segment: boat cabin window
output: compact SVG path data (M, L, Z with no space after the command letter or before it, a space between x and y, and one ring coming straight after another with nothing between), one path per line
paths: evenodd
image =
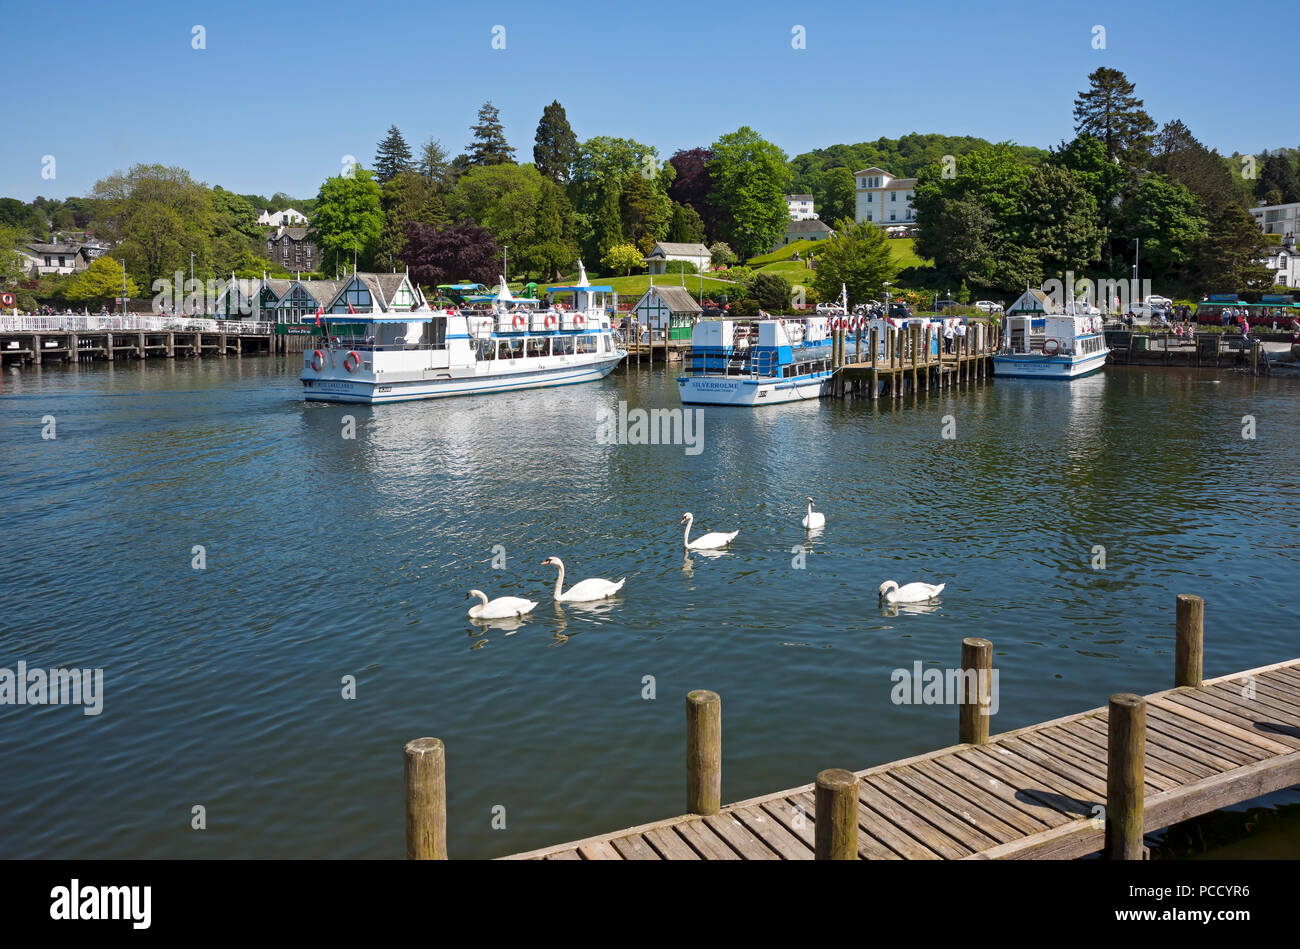
M553 338L553 349L552 351L554 355L572 355L574 351L574 338L571 336L560 335Z
M603 352L608 354L612 352L612 344L610 336L607 334L602 334L601 338L602 342Z
M586 335L576 336L577 352L581 354L587 354L596 352L596 342L593 336Z
M526 354L530 357L543 357L549 355L549 338L545 337L529 337L526 342Z
M504 359L521 358L523 354L523 341L519 339L499 340L498 359Z
M477 360L494 360L496 357L496 341L489 338L478 338L473 340L475 356Z

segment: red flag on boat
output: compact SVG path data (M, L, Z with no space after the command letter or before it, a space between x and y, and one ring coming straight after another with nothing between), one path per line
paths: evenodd
M348 312L351 314L355 314L357 311L353 307L350 302L347 304L348 308Z
M318 305L318 308L315 314L315 318L316 326L320 327L322 324L321 318L323 314L323 305Z

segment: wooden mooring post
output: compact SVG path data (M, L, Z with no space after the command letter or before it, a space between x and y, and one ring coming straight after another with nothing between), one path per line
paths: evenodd
M1201 688L1203 672L1204 603L1200 596L1179 594L1176 600L1175 687Z
M855 860L858 856L858 799L859 779L853 772L842 769L827 769L818 774L815 781L814 854L816 860Z
M961 679L963 686L962 702L959 707L959 742L967 744L985 744L989 737L989 711L991 706L992 642L986 638L971 637L963 639L961 655Z
M408 859L447 859L446 832L446 817L445 749L442 740L427 737L410 741L405 747L406 855Z
M687 812L706 816L717 814L721 807L721 704L719 694L706 690L693 690L686 695L687 746L686 753L687 775Z
M1139 860L1143 858L1146 712L1146 698L1135 694L1121 693L1109 699L1105 820L1105 855L1112 860Z

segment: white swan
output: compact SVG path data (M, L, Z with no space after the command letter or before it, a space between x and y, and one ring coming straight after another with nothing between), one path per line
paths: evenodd
M713 532L705 534L692 541L689 536L693 522L693 514L687 511L683 516L681 523L686 525L684 535L684 547L688 550L710 550L725 547L738 535L739 531L734 531L729 533L721 532Z
M825 527L825 515L820 512L814 511L814 499L808 496L808 513L802 521L802 526L808 529L815 529Z
M552 565L559 568L555 587L554 598L556 602L590 602L605 599L613 596L619 592L626 582L626 577L616 582L601 578L590 578L573 585L567 592L562 591L565 574L565 566L559 558L553 556L543 561L541 565Z
M471 607L468 612L468 616L472 619L498 619L519 616L529 613L537 606L537 602L517 597L502 597L490 601L484 592L477 590L471 590L467 593L466 598L478 597L482 602Z
M902 603L916 603L931 600L938 596L945 589L946 584L933 585L922 582L913 582L900 587L896 581L890 580L881 584L879 588L879 596L889 604Z

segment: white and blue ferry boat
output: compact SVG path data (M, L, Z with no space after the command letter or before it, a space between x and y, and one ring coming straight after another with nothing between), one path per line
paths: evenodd
M832 377L832 333L828 317L736 319L707 319L693 327L691 347L684 359L685 374L677 379L680 399L685 404L752 406L815 399L827 394Z
M373 404L569 385L601 380L627 355L616 343L605 298L614 292L611 286L590 285L580 264L580 279L574 286L550 288L550 302L512 298L504 283L488 306L430 310L427 306L400 313L361 313L325 316L326 335L315 349L305 351L301 379L305 401Z
M1001 347L992 358L995 377L1055 379L1069 379L1084 376L1102 369L1110 351L1105 341L1101 316L1065 314L1027 315L1012 315L1005 318Z

